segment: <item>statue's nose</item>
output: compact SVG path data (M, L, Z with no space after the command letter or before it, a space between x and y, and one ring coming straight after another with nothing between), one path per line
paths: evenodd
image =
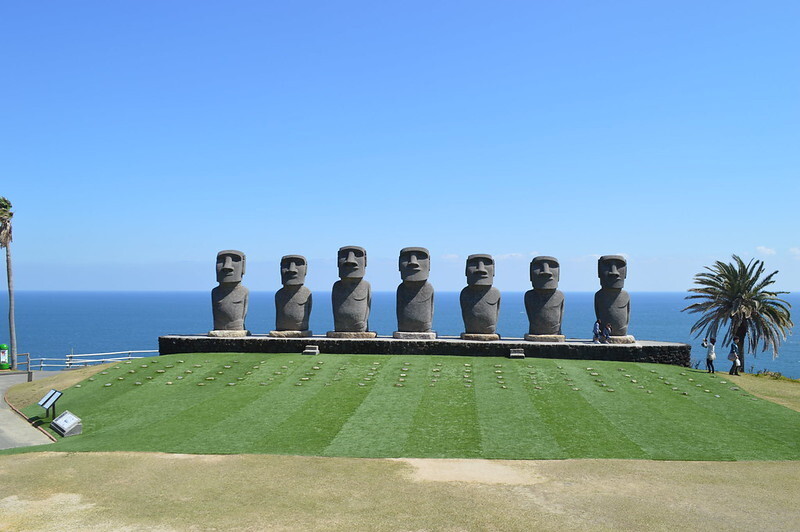
M290 262L287 269L290 272L297 272L297 267L295 262Z
M419 266L417 256L413 254L409 256L408 266L411 267L417 267Z
M546 275L550 275L551 273L550 269L547 263L543 263L542 272L542 273Z
M233 271L233 262L231 257L230 256L226 256L223 265L222 269L224 270Z
M346 260L346 264L351 265L357 265L356 259L355 255L353 251L349 251Z

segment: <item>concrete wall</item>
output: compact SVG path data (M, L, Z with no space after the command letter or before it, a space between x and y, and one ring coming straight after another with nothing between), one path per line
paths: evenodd
M604 360L658 363L689 366L691 348L688 344L644 341L633 344L594 344L588 341L573 341L549 344L528 342L521 340L504 340L485 342L454 339L416 340L402 340L390 338L358 339L334 339L322 337L302 338L275 338L264 336L253 336L237 338L215 338L203 336L185 336L172 335L159 337L159 354L234 352L253 353L301 353L307 345L317 345L321 353L356 354L446 355L507 357L512 349L523 349L526 357L537 358Z

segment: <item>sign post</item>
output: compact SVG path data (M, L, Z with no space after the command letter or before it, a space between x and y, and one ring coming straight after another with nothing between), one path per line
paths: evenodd
M38 405L45 409L47 415L50 408L52 408L52 418L55 419L55 404L58 399L63 395L63 393L52 388L38 403Z

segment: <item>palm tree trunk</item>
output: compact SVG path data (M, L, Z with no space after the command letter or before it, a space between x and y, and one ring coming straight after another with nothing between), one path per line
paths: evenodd
M737 343L739 350L739 356L741 364L740 368L740 372L745 373L745 337L747 333L747 323L742 323L739 327L736 334L740 340Z
M9 299L9 326L10 344L11 366L12 369L17 369L17 357L15 323L15 311L14 298L13 279L11 261L10 242L6 247L7 280Z

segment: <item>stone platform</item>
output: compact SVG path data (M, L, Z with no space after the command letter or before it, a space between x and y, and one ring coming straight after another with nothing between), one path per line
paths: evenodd
M322 335L304 338L277 338L266 335L256 335L235 338L211 337L204 335L170 335L159 337L159 354L235 352L250 353L302 353L307 345L317 345L321 353L343 354L447 355L509 357L512 349L523 351L525 357L662 363L689 367L691 348L688 344L650 341L637 341L631 344L595 344L589 339L567 339L563 342L551 343L530 342L520 338L507 338L489 341L463 340L456 336L441 336L435 339L396 339L389 336L379 336L375 338L329 338Z

